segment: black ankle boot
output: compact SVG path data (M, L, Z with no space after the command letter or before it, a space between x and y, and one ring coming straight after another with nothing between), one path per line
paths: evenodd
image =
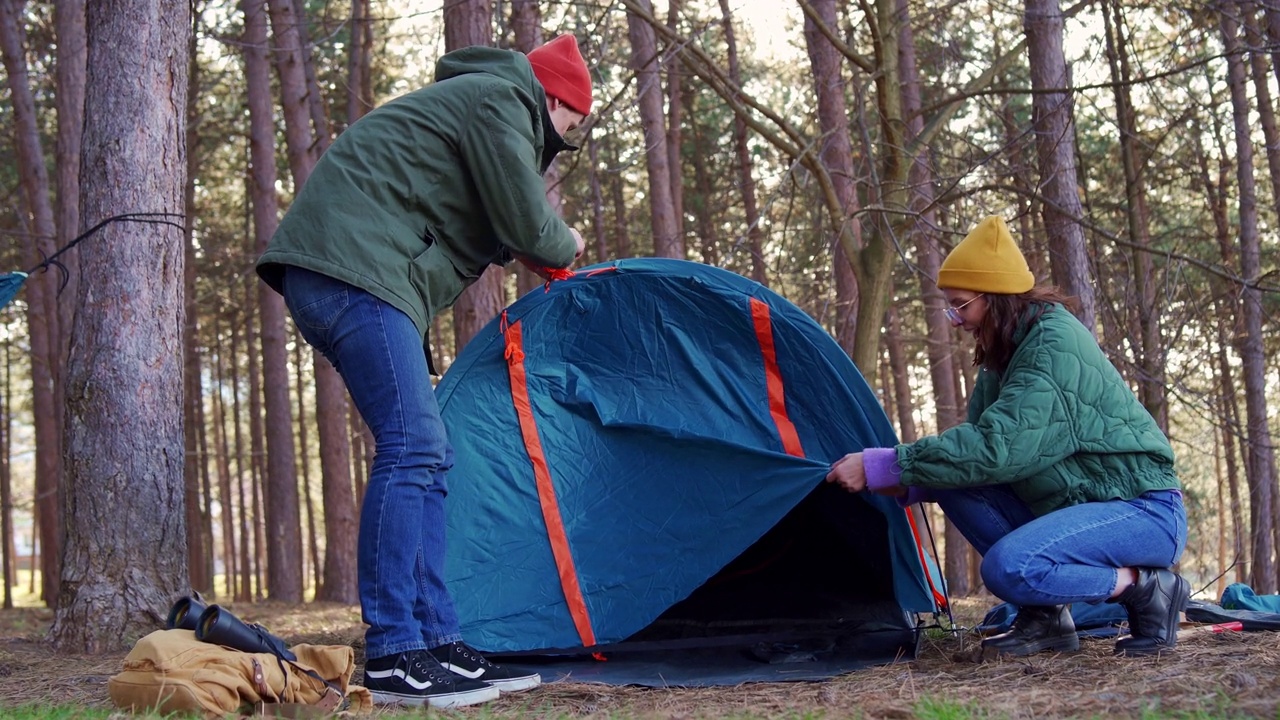
M1079 650L1079 641L1068 605L1052 606L1020 606L1010 631L982 640L982 649L1015 656L1023 656L1045 651L1069 652Z
M1179 575L1167 569L1138 568L1136 582L1119 595L1114 601L1123 605L1128 613L1130 636L1117 641L1115 654L1133 656L1156 654L1175 648L1180 613L1185 609L1189 599L1189 583Z

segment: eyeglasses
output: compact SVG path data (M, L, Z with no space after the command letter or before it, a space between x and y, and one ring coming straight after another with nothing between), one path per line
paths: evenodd
M983 294L978 294L969 300L957 306L947 306L944 311L946 318L951 322L953 326L958 326L962 325L964 321L960 313L961 310L974 301L983 296Z

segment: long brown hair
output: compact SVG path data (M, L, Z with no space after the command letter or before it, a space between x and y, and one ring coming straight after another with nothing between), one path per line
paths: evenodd
M1057 286L1037 286L1022 294L985 294L986 312L978 329L974 365L1003 374L1017 346L1014 337L1020 325L1024 325L1028 328L1035 323L1055 304L1060 304L1073 312L1076 306L1076 298L1065 295Z

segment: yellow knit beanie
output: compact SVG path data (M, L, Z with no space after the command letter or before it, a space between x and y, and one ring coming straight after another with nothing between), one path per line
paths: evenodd
M940 268L936 285L940 288L967 290L981 293L1020 294L1034 288L1035 280L1023 255L1015 244L1003 219L998 216L987 216L947 255Z

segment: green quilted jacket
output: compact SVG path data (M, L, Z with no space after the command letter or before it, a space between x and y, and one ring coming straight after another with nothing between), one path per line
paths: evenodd
M1150 490L1179 488L1172 449L1165 436L1084 327L1070 312L1056 305L1025 331L1003 376L982 369L968 407L968 421L941 433L897 448L901 484L933 488L952 488L1007 484L1038 515L1085 502L1134 498Z
M505 264L515 252L553 269L572 264L576 247L571 233L546 199L540 164L544 143L545 93L522 53L483 47L470 47L444 55L437 64L435 83L381 105L342 133L320 159L256 266L259 275L279 292L284 265L302 266L362 288L408 314L425 340L432 318L448 307L491 264Z

